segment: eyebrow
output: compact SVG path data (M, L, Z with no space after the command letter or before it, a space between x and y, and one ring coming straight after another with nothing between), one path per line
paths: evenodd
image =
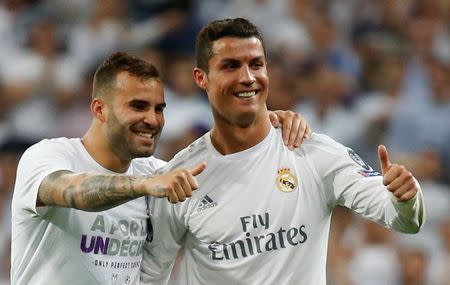
M241 62L242 60L234 58L224 58L220 60L220 63L235 62ZM251 58L250 62L251 61L260 60L264 61L264 56L258 56Z
M128 104L139 104L146 105L150 105L150 103L148 101L139 99L133 99L129 101Z
M129 105L136 104L141 104L146 106L150 106L151 104L146 100L137 99L133 99L128 102ZM165 108L167 104L165 103L167 102L164 102L156 104L156 106L160 107L164 107Z

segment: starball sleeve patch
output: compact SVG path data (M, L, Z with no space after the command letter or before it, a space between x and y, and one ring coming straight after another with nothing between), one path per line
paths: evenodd
M361 169L357 171L357 173L364 177L370 177L381 176L381 172L380 174L379 172L374 170L369 170Z
M298 180L295 174L288 168L282 168L280 169L279 169L277 173L278 173L276 184L278 189L283 192L290 192L295 190L298 186Z
M368 171L374 170L353 150L349 148L347 149L349 157L356 163L362 167L364 169Z

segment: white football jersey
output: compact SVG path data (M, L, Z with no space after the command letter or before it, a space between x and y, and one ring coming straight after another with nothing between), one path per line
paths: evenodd
M56 207L36 207L38 188L45 177L58 170L69 170L75 172L95 172L111 174L114 173L99 165L87 152L79 139L58 139L44 140L33 146L25 152L19 163L12 205L12 257L11 284L31 284L35 285L66 284L99 284L103 285L116 284L139 284L139 269L142 259L142 247L147 236L148 206L144 197L133 200L111 209L99 212L88 212L70 208ZM156 168L162 166L164 162L153 158L134 159L126 174L135 175L146 175L153 174Z
M203 161L207 163L206 169L197 177L200 187L194 192L193 197L181 203L172 204L162 199L151 201L152 218L154 234L153 241L145 245L141 280L142 284L164 284L167 280L175 258L178 253L180 258L173 271L175 284L213 284L217 285L242 284L326 284L326 266L328 237L332 212L335 206L342 205L369 219L402 232L416 232L421 227L424 217L422 193L406 203L398 203L383 185L381 175L370 167L352 150L321 134L314 134L297 149L291 152L283 143L280 130L272 128L268 136L253 148L229 155L221 155L212 145L209 132L181 152L167 164L163 171L185 167L191 167Z

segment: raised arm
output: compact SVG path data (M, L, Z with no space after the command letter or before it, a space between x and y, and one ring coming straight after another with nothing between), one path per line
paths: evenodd
M36 206L52 206L69 207L89 211L102 211L119 205L128 201L145 195L149 195L161 198L166 197L172 203L176 203L184 200L192 195L192 191L198 188L198 186L195 176L201 173L206 167L206 163L202 163L191 169L181 169L170 172L166 174L155 176L138 176L116 175L89 173L76 173L64 170L54 172L47 176L42 182L39 188Z
M307 145L305 144L306 151L310 156L310 160L322 181L326 190L325 194L329 197L330 208L340 205L350 209L366 218L403 233L417 233L423 226L425 217L423 196L420 186L411 174L403 166L391 163L385 147L380 147L379 152L382 173L374 170L367 164L352 150L336 142L324 135L315 134Z

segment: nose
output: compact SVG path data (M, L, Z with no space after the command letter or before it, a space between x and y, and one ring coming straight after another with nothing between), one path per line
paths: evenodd
M153 127L159 125L158 118L156 113L153 109L146 112L144 119L144 123L145 123Z
M243 65L241 69L240 80L242 84L249 86L253 84L256 80L256 79L251 69L248 65Z

